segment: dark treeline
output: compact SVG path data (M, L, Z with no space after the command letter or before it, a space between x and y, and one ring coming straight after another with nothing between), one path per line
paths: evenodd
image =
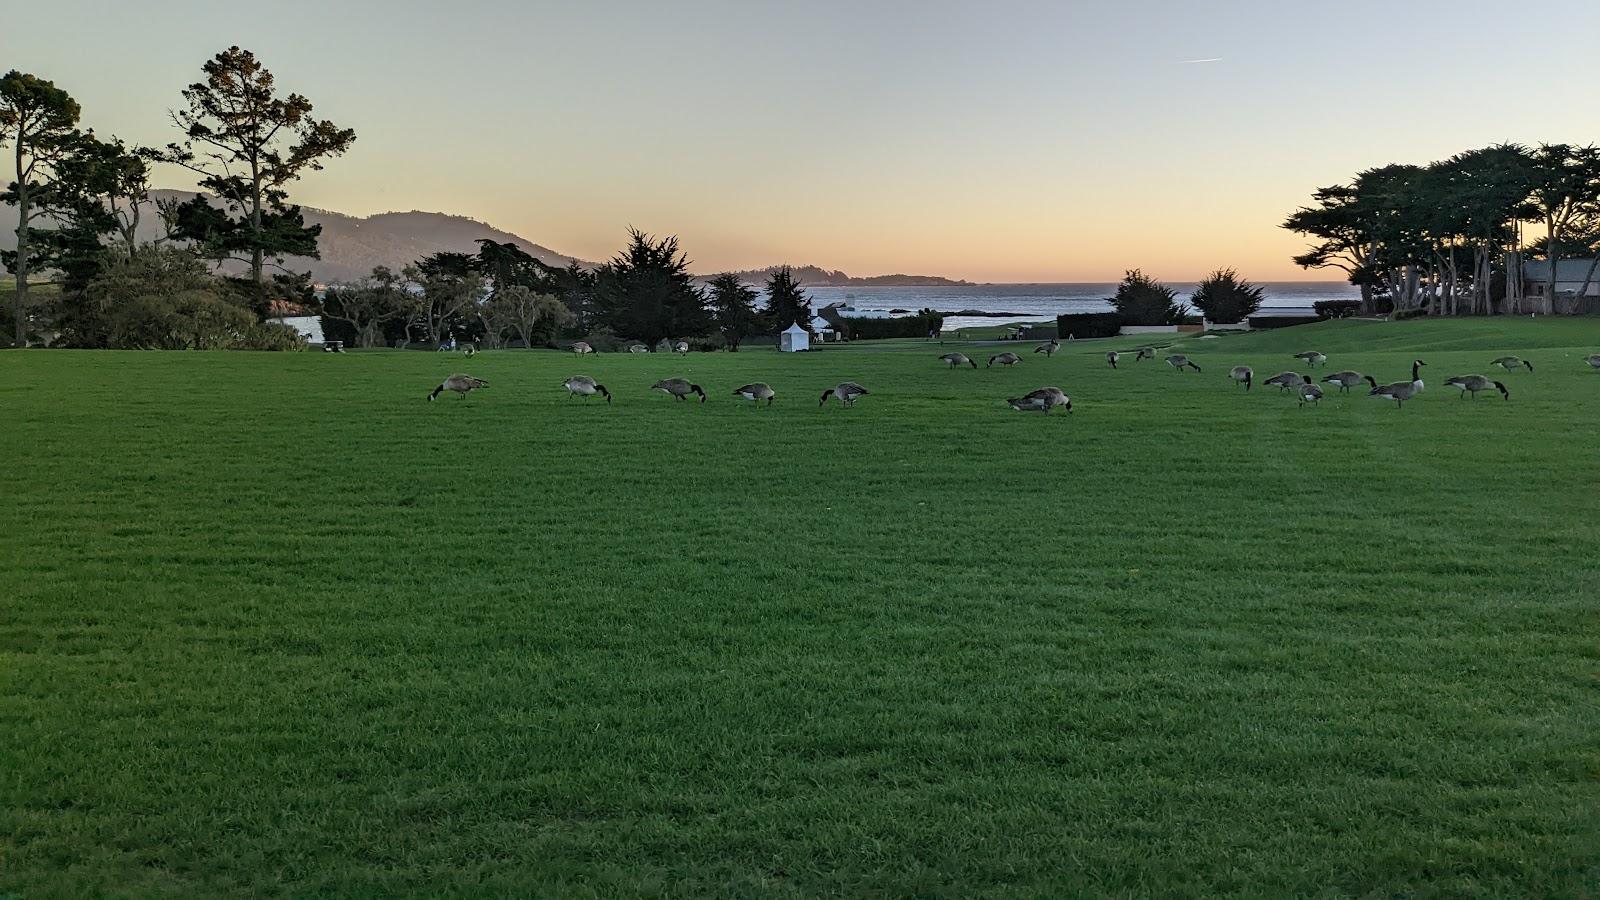
M472 343L488 348L550 345L559 339L581 337L598 350L607 351L637 342L653 348L684 339L695 349L736 349L751 336L770 335L796 321L809 328L812 303L787 267L778 267L768 279L766 308L758 308L759 292L732 273L719 274L702 287L689 273L689 262L674 236L660 238L631 230L627 246L610 261L592 270L552 267L512 244L483 239L476 254L437 252L396 273L381 266L358 283L329 285L319 307L327 337L366 347Z
M0 197L19 211L16 247L0 256L14 280L14 290L0 293L18 346L175 349L286 349L303 344L296 331L271 321L282 316L320 315L329 337L360 346L436 344L454 339L492 347L548 343L562 336L585 336L601 348L620 341L688 340L699 347L736 349L748 337L811 321L811 303L787 266L774 270L766 286L770 302L761 310L755 290L730 274L702 286L692 280L676 237L657 238L635 231L622 253L594 270L552 268L510 243L481 239L477 253L437 253L396 270L380 267L358 282L316 289L307 274L285 268L286 257L318 257L319 226L308 226L288 192L295 181L349 150L356 133L316 117L306 96L279 92L273 74L250 52L234 46L205 62L201 79L181 91L182 104L170 115L180 138L162 148L131 147L114 137L103 140L81 122L82 110L68 92L46 79L13 70L0 79L0 140L19 174ZM188 202L151 203L151 171L162 163L195 174L202 192ZM139 241L141 217L157 216L159 238Z
M1361 172L1349 183L1322 188L1314 193L1312 204L1291 214L1282 226L1318 241L1295 261L1306 268L1339 268L1361 289L1363 312L1425 313L1439 315L1542 313L1579 313L1600 269L1600 148L1556 144L1530 148L1507 144L1466 152L1425 166L1394 164ZM1587 260L1576 283L1558 286L1557 263L1564 260ZM1526 266L1524 260L1543 260L1538 266Z

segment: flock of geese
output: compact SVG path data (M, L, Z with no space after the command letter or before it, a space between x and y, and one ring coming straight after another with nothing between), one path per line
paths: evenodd
M1308 403L1317 405L1325 395L1322 385L1329 385L1344 394L1366 382L1369 397L1394 402L1399 409L1426 389L1420 370L1427 364L1418 358L1412 362L1411 380L1381 384L1372 376L1351 369L1324 375L1318 384L1310 375L1288 369L1262 382L1294 394L1302 407ZM1059 387L1045 386L1005 402L1015 411L1048 413L1057 407L1072 412L1072 401ZM1476 373L1446 378L1444 385L1458 389L1462 399L1495 389L1507 401L1511 395L1505 383ZM703 404L708 396L701 386L681 377L657 380L650 388L682 401L696 395ZM446 391L456 392L463 400L469 393L490 386L482 379L466 374L452 374L427 395L430 402ZM601 395L609 404L613 393L590 376L574 375L559 383L569 397ZM857 382L845 381L823 391L818 405L825 405L831 397L848 407L871 392ZM771 406L777 394L769 383L753 382L734 389L730 394L758 405ZM1521 369L1533 372L1533 363L1515 356L1503 356L1489 363L1509 373ZM1254 372L1248 365L1230 368L1228 378L1249 392L1254 386ZM967 366L978 369L977 361L958 351L937 357L951 369ZM1179 373L1188 368L1200 373L1202 368L1185 354L1166 355L1165 362ZM1023 360L1015 353L1006 351L990 356L986 367L1012 367ZM1306 351L1292 355L1310 368L1324 367L1329 357L1319 351ZM1034 351L1052 358L1061 347L1058 340L1039 345ZM1132 352L1134 362L1155 358L1157 351L1152 347L1141 347ZM1116 369L1126 353L1110 350L1104 355L1109 367ZM1585 356L1585 364L1600 371L1600 353ZM595 352L589 344L579 341L573 351L579 355ZM688 345L681 341L672 349L681 355L688 353Z

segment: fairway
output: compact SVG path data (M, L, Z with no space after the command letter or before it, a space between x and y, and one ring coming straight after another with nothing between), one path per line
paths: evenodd
M1600 862L1600 620L1600 374L1581 361L1600 347L1595 320L1342 322L1179 343L1204 372L1102 358L1133 340L1069 342L1053 360L1022 346L871 342L801 354L572 354L20 352L0 358L0 895L434 894L649 895L1595 895ZM1356 390L1305 408L1261 382L1308 349L1391 383L1422 358L1428 391L1400 409ZM1017 414L1003 402L1045 384L1065 389L1074 413ZM1512 397L1460 400L1444 379L1474 371L1506 382ZM647 388L673 375L704 385L709 403L681 402ZM616 398L569 399L557 383L574 372L595 376ZM487 390L424 399L452 371L485 378ZM872 391L851 409L818 395L846 379ZM777 390L770 409L730 396L755 379ZM960 348L981 366L949 371L935 357ZM1514 352L1537 369L1502 373L1488 361ZM1016 368L982 368L990 354L1021 347ZM1257 372L1248 394L1225 377L1241 363Z

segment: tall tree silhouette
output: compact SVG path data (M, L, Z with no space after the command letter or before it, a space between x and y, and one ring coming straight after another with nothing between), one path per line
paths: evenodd
M759 294L733 273L722 273L709 281L709 303L716 327L723 336L730 351L737 352L744 337L755 332L761 325L761 315L754 305Z
M68 155L79 136L76 127L81 112L78 103L66 92L47 80L13 70L0 79L0 146L10 143L13 151L14 179L0 200L17 207L19 220L15 249L4 256L8 268L15 274L15 346L26 347L26 310L28 303L29 277L39 259L40 244L35 239L34 221L47 213L58 163Z
M223 208L212 210L203 195L187 205L179 216L179 235L193 240L202 253L213 259L239 259L247 263L258 312L266 313L268 295L264 266L287 255L316 257L320 226L307 227L298 206L288 205L287 186L307 172L321 170L326 159L344 154L356 139L355 132L312 117L313 103L300 94L279 97L273 76L250 51L233 46L204 63L205 78L182 91L187 106L172 113L173 120L185 133L185 141L169 145L162 157L199 175L199 187L216 195Z
M780 332L797 323L809 332L812 316L811 303L800 282L796 280L790 266L784 265L775 269L766 284L767 302L767 317L773 329Z
M705 334L712 326L703 293L693 282L688 270L688 260L680 251L675 235L658 239L633 228L627 248L594 272L593 295L597 324L610 329L617 335L638 340L652 347L663 339Z

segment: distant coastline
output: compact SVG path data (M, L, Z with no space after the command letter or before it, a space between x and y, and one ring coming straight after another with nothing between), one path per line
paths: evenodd
M930 275L896 274L869 276L852 276L840 270L828 270L818 266L790 266L793 277L804 286L849 287L969 287L976 286L973 282ZM757 285L764 284L779 267L775 265L763 268L737 271L733 273L742 280ZM714 276L709 274L697 276L700 280L706 280Z

